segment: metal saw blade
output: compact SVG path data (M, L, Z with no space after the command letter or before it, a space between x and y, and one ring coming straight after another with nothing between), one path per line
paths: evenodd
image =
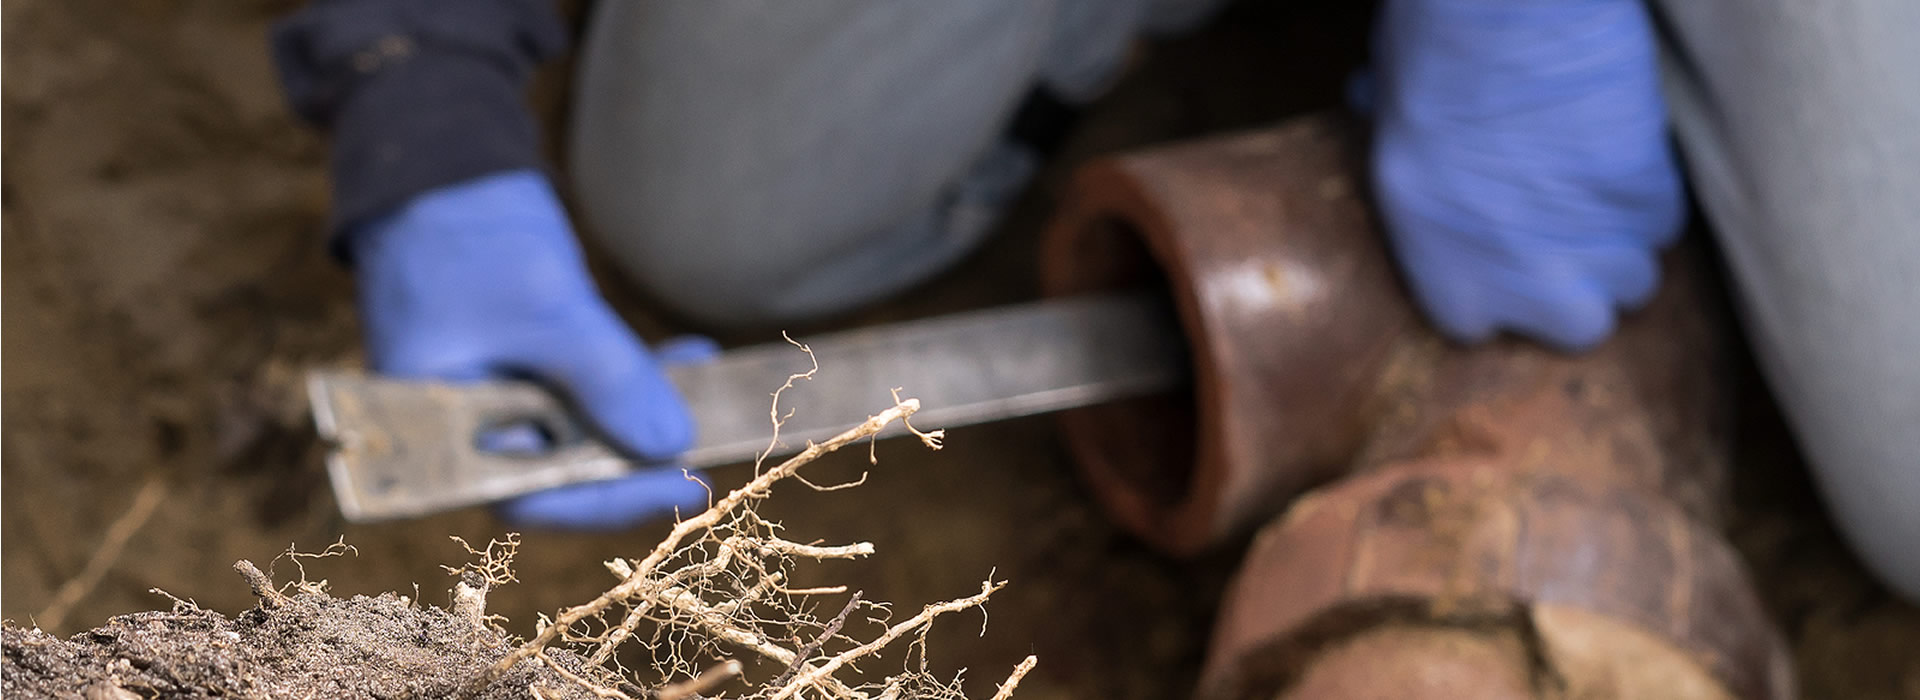
M805 340L814 357L785 342L731 350L710 363L670 367L668 375L687 401L699 430L696 444L679 463L699 467L750 461L772 445L770 457L790 453L848 429L893 403L893 389L922 402L914 423L923 429L949 428L1054 411L1173 389L1187 380L1185 350L1169 304L1153 294L1065 298L836 333ZM592 437L557 396L536 383L515 381L451 384L393 380L355 371L317 370L309 373L309 394L318 431L332 446L327 466L342 512L352 521L369 521L418 516L563 485L622 476L637 466ZM536 454L509 454L479 450L476 437L486 429L514 423L536 425L553 446ZM779 444L772 443L772 392L815 366L819 369L781 394ZM905 432L896 423L882 437Z

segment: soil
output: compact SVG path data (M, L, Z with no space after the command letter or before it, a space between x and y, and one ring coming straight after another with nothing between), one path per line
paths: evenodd
M119 700L144 697L423 698L448 697L514 647L506 634L471 619L391 593L338 599L321 592L299 592L289 596L269 593L258 606L231 618L182 602L172 609L117 616L102 626L63 641L40 630L7 626L1 631L7 667L0 691L11 697L57 697L78 692L89 700ZM528 686L536 686L546 698L593 698L595 694L544 664L520 664L476 697L492 700L529 697ZM610 675L572 654L557 649L545 656L578 678L594 678L609 685Z
M449 534L483 543L505 530L484 508L377 526L344 523L327 492L299 378L304 368L359 362L350 280L323 252L326 198L324 141L291 120L280 99L263 40L266 24L298 4L290 0L6 0L3 12L5 153L0 178L4 312L0 463L0 615L25 628L6 631L7 648L43 648L41 670L142 653L161 630L200 640L187 650L218 649L224 631L257 640L308 613L365 629L341 639L396 640L381 652L397 664L437 647L452 667L482 661L493 648L449 649L396 631L446 629L443 615L383 592L447 590L440 564L464 558ZM991 602L986 631L970 623L939 626L929 643L936 671L974 668L967 687L980 695L1029 652L1042 658L1019 698L1163 698L1191 689L1216 604L1239 547L1192 562L1159 558L1107 523L1076 482L1052 420L1030 419L953 431L939 454L909 443L882 443L867 485L841 493L780 490L766 508L800 539L873 540L879 556L821 567L818 577L907 605L972 593L988 571L1013 583ZM1339 101L1341 75L1359 60L1366 17L1357 3L1243 3L1202 34L1153 47L1113 93L1094 105L1064 152L987 248L952 273L879 308L796 333L905 319L1033 298L1034 236L1071 164L1091 154L1263 123ZM1806 698L1920 698L1920 611L1873 582L1836 536L1762 388L1750 371L1731 536L1753 567L1767 605L1792 641ZM648 548L665 530L659 525L618 533L527 532L516 566L521 583L492 592L489 606L514 634L530 634L536 615L586 600L612 582L599 562ZM307 564L339 597L263 614L229 566L296 547L314 551L343 535L360 556ZM49 618L59 588L82 574L111 529L149 482L167 495L71 609ZM610 275L600 280L629 322L650 339L698 329L660 313ZM553 67L534 92L549 119L563 110L566 66ZM865 455L846 455L816 465L820 482L865 471ZM248 683L288 682L303 671L267 663ZM767 342L777 335L763 330L718 334L728 344ZM190 676L149 671L120 678L157 685ZM156 588L195 602L189 611L143 612L170 606ZM238 662L261 661L264 647L231 649ZM740 468L712 472L722 485L743 480Z

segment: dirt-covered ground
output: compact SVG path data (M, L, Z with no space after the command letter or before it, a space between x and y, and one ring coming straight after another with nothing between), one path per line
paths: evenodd
M263 582L261 604L231 618L181 601L172 608L117 616L106 624L65 640L42 630L7 626L3 631L8 669L0 691L14 697L62 697L79 691L89 700L130 700L149 697L242 697L423 698L450 697L514 647L515 641L479 617L426 604L395 593L338 599L319 591L273 592L273 583L249 563L245 572ZM534 687L542 698L592 698L596 695L568 675L611 688L621 681L611 672L565 650L543 654L548 663L523 663L475 696L493 700L526 697Z
M483 542L503 529L483 508L378 527L347 525L333 509L303 410L302 368L358 361L350 281L320 250L326 203L323 141L293 123L281 104L263 44L264 26L295 3L272 0L7 0L4 5L4 258L4 415L0 615L62 635L99 625L111 615L172 607L153 587L233 617L255 602L229 568L238 559L266 560L290 544L315 551L343 535L361 554L313 567L339 595L444 591L451 583L437 565L464 557L448 534ZM931 455L911 444L884 444L867 486L841 493L784 492L769 507L801 538L873 540L879 557L831 566L823 575L906 605L971 593L990 570L1013 583L994 600L984 636L971 624L946 625L931 643L936 665L973 668L976 694L1029 652L1043 659L1020 697L1177 697L1191 684L1217 593L1233 565L1232 551L1196 563L1159 559L1107 525L1073 480L1050 420L1035 419L954 431L947 450ZM1742 427L1734 539L1756 568L1767 604L1793 641L1807 698L1920 698L1920 609L1895 601L1842 550L1757 383ZM1334 101L1342 68L1357 60L1363 19L1356 11L1291 2L1237 9L1202 35L1157 47L1077 131L1067 157L1263 122ZM1057 165L987 249L954 272L897 302L834 325L879 322L1030 298L1033 238L1064 168ZM599 562L652 544L661 528L604 534L527 533L518 566L521 583L494 592L490 607L527 633L535 614L586 600L611 581ZM127 535L125 550L71 604L57 599L143 492L161 494L152 515ZM603 281L634 325L651 338L691 329L660 316L610 277ZM564 105L565 66L555 66L535 92L549 118ZM823 471L857 475L859 457L822 464ZM773 334L725 334L728 343L764 342Z

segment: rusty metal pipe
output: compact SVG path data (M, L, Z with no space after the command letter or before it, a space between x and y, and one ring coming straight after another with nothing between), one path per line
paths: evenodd
M1718 336L1681 257L1669 261L1669 284L1598 351L1575 357L1508 340L1467 349L1442 341L1418 319L1396 278L1358 183L1354 143L1334 121L1315 117L1270 130L1131 154L1090 165L1077 181L1043 246L1043 285L1055 295L1158 283L1173 297L1193 355L1192 393L1079 410L1064 417L1068 439L1087 482L1117 521L1170 553L1194 553L1269 518L1304 490L1344 478L1301 501L1258 538L1226 601L1202 683L1203 698L1334 697L1363 686L1382 698L1447 687L1490 697L1574 691L1580 697L1790 697L1791 680L1783 649L1732 550L1717 533L1726 487L1721 406L1715 380Z
M1382 382L1393 400L1352 462L1353 475L1302 497L1256 539L1225 599L1201 687L1204 698L1343 697L1338 689L1367 685L1395 697L1417 697L1434 689L1425 674L1378 675L1342 660L1336 650L1370 640L1382 668L1475 668L1481 682L1501 686L1520 676L1538 697L1790 698L1794 690L1788 657L1732 547L1719 535L1727 478L1716 331L1683 253L1668 260L1668 281L1648 307L1626 319L1616 336L1594 352L1572 357L1511 340L1432 353L1420 380ZM1503 662L1484 651L1492 640L1512 640ZM1411 630L1427 635L1421 645L1394 642Z
M1380 246L1350 241L1374 228L1351 168L1346 134L1327 120L1313 120L1278 129L1133 154L1086 165L1044 240L1042 254L1042 288L1055 296L1149 284L1161 284L1172 296L1190 347L1194 378L1191 395L1151 398L1072 411L1063 417L1068 440L1087 480L1117 521L1165 551L1191 554L1273 512L1299 491L1339 474L1368 433L1372 385L1390 359L1403 331L1416 323Z
M1367 686L1393 697L1436 697L1428 679L1412 675L1390 689L1363 667L1341 668L1335 651L1356 641L1419 632L1454 641L1376 651L1376 667L1450 665L1465 651L1467 659L1486 656L1478 647L1510 640L1504 658L1476 662L1483 683L1522 678L1539 697L1792 698L1791 665L1731 546L1671 503L1630 485L1598 485L1564 473L1516 471L1496 459L1449 458L1409 462L1359 476L1308 496L1257 538L1222 607L1198 697L1243 699L1345 697L1302 689L1310 678L1339 687Z
M1190 350L1193 379L1191 393L1098 406L1064 413L1065 431L1083 475L1113 517L1144 539L1173 554L1192 554L1268 519L1299 493L1352 471L1363 449L1380 454L1436 428L1399 425L1410 420L1458 420L1430 403L1467 401L1486 390L1485 376L1548 372L1568 357L1521 343L1499 342L1469 353L1439 338L1416 315L1396 275L1361 192L1354 140L1335 118L1314 116L1273 129L1138 152L1089 164L1083 169L1044 238L1041 261L1043 289L1054 296L1155 284L1172 296ZM1683 302L1651 305L1597 353L1617 369L1586 379L1597 389L1659 398L1619 404L1657 433L1639 464L1637 478L1653 488L1667 488L1693 516L1716 522L1715 495L1724 489L1724 465L1679 470L1663 468L1669 460L1714 458L1694 424L1715 433L1710 417L1713 333Z

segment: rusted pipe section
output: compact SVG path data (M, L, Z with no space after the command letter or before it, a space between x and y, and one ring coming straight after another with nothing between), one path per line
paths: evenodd
M1793 691L1785 653L1733 551L1717 533L1726 486L1723 415L1717 381L1718 337L1681 254L1668 261L1669 284L1597 351L1573 357L1512 340L1465 349L1435 337L1418 318L1396 278L1359 186L1355 144L1334 121L1315 117L1266 131L1133 154L1090 165L1075 185L1043 248L1044 286L1055 295L1156 284L1172 295L1193 354L1192 394L1084 409L1065 417L1068 438L1087 481L1117 520L1168 552L1191 554L1269 518L1305 490L1331 482L1261 533L1223 608L1200 690L1205 698L1475 696L1785 698Z
M1793 690L1788 660L1731 548L1715 533L1664 500L1627 485L1600 485L1556 472L1514 472L1508 465L1475 457L1413 461L1367 473L1302 499L1288 515L1258 536L1222 607L1199 697L1213 699L1354 698L1313 688L1373 688L1366 697L1443 697L1422 669L1459 668L1453 681L1508 688L1521 681L1531 697L1789 698ZM1341 663L1343 649L1369 643L1373 665ZM1412 634L1424 637L1418 644L1394 640ZM1381 686L1400 674L1397 687Z
M1302 491L1349 473L1367 450L1374 461L1418 446L1447 426L1416 423L1472 421L1489 411L1461 415L1435 405L1472 403L1489 391L1486 377L1545 373L1568 358L1521 343L1497 344L1468 353L1438 338L1418 319L1390 262L1361 190L1356 143L1336 118L1312 117L1267 130L1128 154L1085 166L1047 233L1042 250L1043 288L1054 296L1152 285L1171 295L1190 348L1193 379L1191 392L1071 411L1064 415L1066 434L1085 478L1115 519L1149 542L1172 554L1191 554L1264 522ZM1653 304L1598 353L1610 373L1584 379L1593 397L1566 396L1564 402L1611 403L1617 411L1591 419L1609 425L1617 414L1646 424L1650 454L1622 457L1650 487L1670 491L1693 515L1714 523L1725 470L1710 438L1720 433L1714 420L1711 357L1716 337L1698 317L1697 303ZM1664 468L1674 459L1698 465L1684 471ZM1547 420L1547 412L1496 420Z
M1628 317L1615 337L1594 352L1571 357L1512 340L1425 355L1426 372L1381 384L1386 407L1352 465L1354 475L1303 497L1257 538L1224 602L1199 695L1205 698L1340 698L1345 688L1368 687L1392 697L1423 697L1477 673L1478 682L1501 688L1523 678L1533 697L1790 698L1793 692L1790 662L1735 552L1718 533L1726 485L1717 337L1687 255L1670 258L1667 283L1648 307ZM1350 647L1368 644L1376 667L1341 662ZM1439 681L1421 669L1456 669Z
M1072 411L1063 416L1068 441L1086 478L1115 520L1170 553L1193 553L1270 515L1301 490L1340 474L1370 431L1372 386L1390 361L1404 329L1415 324L1387 257L1376 242L1354 240L1375 228L1349 163L1347 136L1329 120L1308 120L1287 127L1098 161L1085 167L1042 243L1042 281L1047 293L1058 295L1149 285L1163 286L1172 296L1192 353L1194 381L1191 394L1144 399Z

